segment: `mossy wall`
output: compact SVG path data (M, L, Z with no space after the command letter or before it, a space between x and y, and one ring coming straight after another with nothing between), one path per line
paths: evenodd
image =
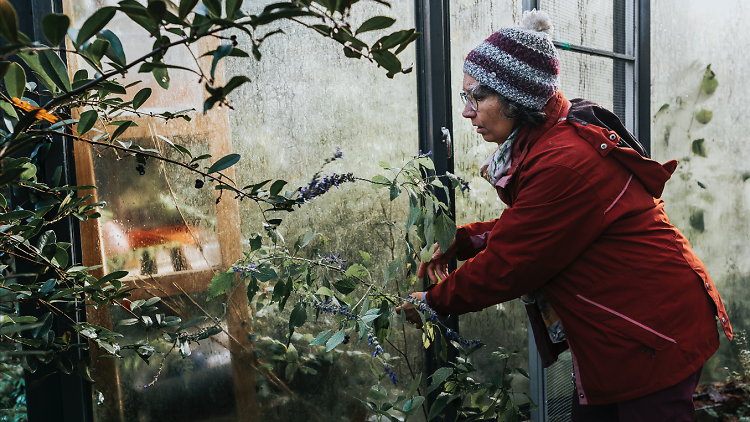
M750 154L747 137L750 127L747 117L746 97L750 89L746 66L750 61L745 53L750 37L745 19L750 13L750 4L741 0L720 0L709 2L694 0L656 0L651 4L651 77L652 157L661 162L677 158L680 163L663 195L671 221L686 234L698 256L704 261L723 298L735 331L748 329L750 325L750 293L747 288L750 277L750 213L750 182ZM722 346L719 352L704 368L704 380L726 378L730 371L738 369L736 359L737 347L732 345L721 334Z

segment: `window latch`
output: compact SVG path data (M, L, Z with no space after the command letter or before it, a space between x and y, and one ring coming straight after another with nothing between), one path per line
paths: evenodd
M442 139L442 143L447 144L447 157L451 158L452 154L452 143L450 131L445 127L441 127Z

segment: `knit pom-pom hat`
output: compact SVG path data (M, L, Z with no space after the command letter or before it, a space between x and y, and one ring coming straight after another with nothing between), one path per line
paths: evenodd
M550 38L553 28L548 14L542 11L532 10L523 13L521 27L503 28L493 34L468 54L462 70L482 84L490 87L508 99L534 110L542 110L549 99L556 94L559 88L559 60L557 52Z

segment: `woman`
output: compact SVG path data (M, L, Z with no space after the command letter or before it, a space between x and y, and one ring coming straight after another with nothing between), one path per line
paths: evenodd
M413 293L439 314L459 315L520 297L527 306L544 366L549 366L560 352L569 347L573 358L575 390L573 421L693 421L692 395L704 363L718 349L719 341L715 323L716 315L728 339L732 338L731 326L716 288L682 233L669 223L660 194L677 165L675 160L662 165L647 158L644 150L614 114L586 100L567 101L559 92L559 59L548 34L553 30L546 13L533 11L523 15L523 27L501 29L472 51L465 60L462 98L466 101L463 113L485 140L500 145L482 167L482 173L508 207L497 220L461 226L447 252L436 250L431 261L420 266L418 277L429 276L434 283L424 292ZM452 256L467 262L448 275L447 265ZM413 306L403 304L410 321L418 323Z

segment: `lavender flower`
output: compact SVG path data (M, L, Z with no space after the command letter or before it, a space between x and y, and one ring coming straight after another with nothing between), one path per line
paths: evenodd
M388 364L385 363L383 364L384 370L389 377L395 386L398 383L395 372L392 369Z
M316 173L307 186L300 189L300 199L306 203L327 192L334 186L338 188L340 184L347 182L354 182L355 180L353 173L341 174L332 173L329 177L326 173L322 179L319 179L319 173Z
M251 278L253 277L253 273L260 271L256 268L256 263L252 263L248 266L237 265L233 265L233 271L236 272L241 272L242 277L247 277L248 273L249 273Z
M478 340L468 340L459 335L458 333L449 328L446 330L445 337L450 340L454 341L462 345L467 347L471 346L476 347L480 347L485 345Z
M328 158L325 161L326 165L327 164L343 157L343 153L342 153L340 148L338 147L336 147L336 153L332 156L334 157Z
M328 254L324 254L319 262L322 264L332 265L335 264L339 267L342 272L345 267L346 260L341 259L341 253L331 253L329 257Z

